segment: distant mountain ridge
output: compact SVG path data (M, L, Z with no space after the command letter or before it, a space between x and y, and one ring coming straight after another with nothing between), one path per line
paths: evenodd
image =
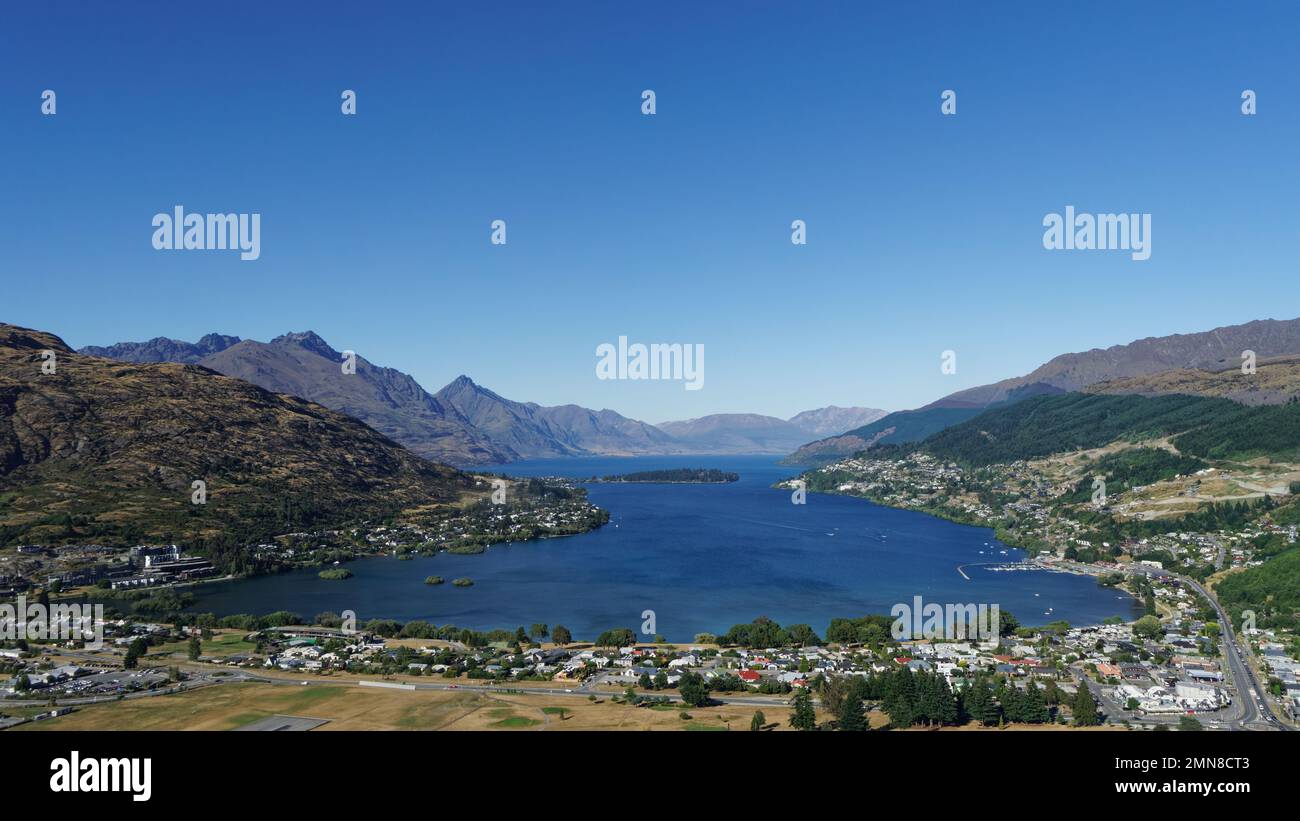
M886 412L875 408L829 406L798 413L788 419L758 414L734 413L713 414L698 418L660 423L658 427L678 441L692 453L708 455L785 454L812 436L824 436L864 425L884 417Z
M880 409L861 407L841 407L833 405L813 410L804 411L790 417L787 421L811 434L819 436L828 436L838 434L864 426L886 416L888 412Z
M1091 385L1083 389L1086 393L1111 394L1132 394L1146 396L1177 394L1225 398L1244 405L1272 405L1286 403L1300 398L1300 356L1285 356L1269 359L1257 359L1255 373L1243 373L1240 364L1219 370L1177 369L1149 375L1116 379Z
M603 455L607 456L681 454L689 449L655 427L608 410L593 411L573 404L549 407L506 399L462 375L434 395L427 392L409 375L357 356L355 374L342 373L343 354L313 331L282 334L267 343L210 333L200 344L160 338L143 343L119 343L108 347L87 346L82 353L133 362L175 361L199 365L274 392L300 397L352 416L422 456L438 462L461 466L503 463L532 458Z
M809 431L786 420L758 414L713 414L701 418L661 423L658 428L687 446L693 454L783 454L807 439Z
M412 377L398 370L375 365L358 354L355 374L345 374L342 369L343 356L316 333L310 331L280 335L267 344L247 339L202 359L197 363L225 375L239 378L275 392L297 396L357 418L417 454L438 462L463 466L508 461L516 458L516 453L480 433L462 415L425 391Z
M1138 378L1176 370L1221 370L1241 363L1242 351L1253 350L1259 359L1300 355L1300 319L1284 320L1267 319L1195 333L1146 338L1108 348L1059 355L1025 375L955 392L920 408L889 415L843 435L807 443L783 460L790 465L820 465L879 444L897 444L918 441L1000 404L1012 404L1031 397L1078 391L1103 382L1114 382L1108 393L1124 390L1122 379L1136 379L1128 385L1132 392L1141 393L1149 383Z
M135 343L129 342L115 344L107 347L87 346L80 349L79 353L135 363L160 362L173 362L185 364L195 364L205 357L222 351L241 341L239 337L209 333L195 343L161 337L157 337L146 342Z
M462 467L513 462L522 459L589 456L784 454L813 437L861 425L884 415L884 411L871 408L831 406L802 412L787 420L755 414L720 414L657 426L623 416L611 409L594 410L572 404L549 406L507 399L462 375L432 395L409 375L356 356L356 374L342 373L342 354L312 330L283 334L266 343L213 333L194 343L160 337L145 342L83 347L81 353L129 362L175 362L200 365L224 375L242 379L270 391L299 397L353 416L417 454L438 462Z
M462 375L435 394L436 400L455 410L477 430L521 459L571 456L608 455L613 456L652 455L683 452L672 438L652 425L625 417L611 410L595 411L572 404L548 407L505 399Z
M1025 375L953 393L925 407L984 407L1008 399L1012 392L1033 385L1043 385L1061 392L1074 391L1104 381L1147 375L1177 369L1220 370L1231 365L1240 365L1242 351L1253 350L1259 359L1300 354L1300 319L1284 320L1266 319L1195 333L1143 338L1127 344L1059 355Z

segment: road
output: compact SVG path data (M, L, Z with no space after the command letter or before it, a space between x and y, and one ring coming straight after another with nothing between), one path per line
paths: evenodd
M1246 662L1231 619L1214 596L1196 581L1185 577L1176 577L1202 595L1213 607L1218 615L1223 629L1222 642L1234 684L1239 695L1239 701L1243 709L1240 725L1246 729L1282 730L1289 731L1291 727L1281 722L1272 712L1265 688Z
M1174 579L1197 592L1209 602L1218 616L1222 629L1221 643L1227 663L1230 680L1238 695L1232 706L1234 715L1225 721L1234 729L1291 731L1295 729L1276 718L1271 709L1266 690L1244 659L1242 650L1231 619L1214 596L1198 582L1190 578L1151 567L1134 567L1129 571L1154 577Z
M269 675L241 668L216 668L202 663L182 662L178 666L193 677L189 680L153 690L147 690L126 694L127 699L144 698L230 682L249 681L285 686L357 686L361 679L334 679L316 676L306 679L284 675ZM610 696L621 695L625 688L617 690L598 690L595 685L602 683L616 685L615 676L605 675L591 678L570 688L552 688L509 686L497 683L481 684L405 681L398 682L420 690L485 693L511 693L581 698L597 695ZM790 695L746 695L734 696L710 694L711 701L722 704L769 708L789 705ZM118 700L116 695L79 697L73 696L58 698L59 705L91 704L102 701ZM104 665L106 659L102 654L64 649L59 655ZM673 702L680 702L680 697L659 692L640 694L655 697L664 697Z

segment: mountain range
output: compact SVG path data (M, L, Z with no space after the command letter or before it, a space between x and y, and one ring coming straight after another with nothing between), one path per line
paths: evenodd
M1257 360L1255 373L1244 373L1239 365L1217 370L1180 368L1154 374L1110 380L1085 387L1083 391L1089 393L1152 396L1175 394L1226 398L1243 405L1272 405L1288 403L1300 398L1300 356L1282 356Z
M655 426L606 409L594 410L571 404L550 406L507 399L462 375L432 395L424 390L410 375L356 357L356 373L345 374L341 366L343 356L315 332L288 333L265 343L212 333L193 343L159 337L145 342L83 347L79 353L127 362L172 362L195 364L276 392L300 397L354 417L426 458L458 466L493 464L533 458L697 454L785 454L812 438L863 425L885 414L878 409L829 407L803 412L787 420L753 414L721 414Z
M454 503L475 491L475 478L416 454L486 460L607 453L775 453L820 430L870 418L849 432L800 447L821 461L868 447L921 447L936 455L974 464L1025 458L1142 435L1173 436L1178 449L1206 458L1295 452L1300 440L1300 320L1269 320L1057 357L1026 376L959 392L919 409L888 414L865 408L825 408L785 420L754 414L720 414L654 426L607 411L510 401L462 376L431 396L406 374L357 358L356 374L343 374L341 354L313 332L286 334L264 343L211 333L195 344L162 339L75 352L55 335L0 323L0 543L106 539L120 542L234 539L242 544L291 528L386 515L420 505ZM208 504L191 505L191 482L207 482ZM1257 353L1255 373L1241 372L1242 350ZM41 370L49 351L57 358L53 374Z
M377 431L409 448L412 452L435 461L460 465L478 464L511 460L513 452L486 439L456 410L427 393L412 377L394 369L377 366L357 355L355 373L343 373L342 355L313 332L284 334L267 343L245 340L202 358L196 363L229 377L242 379L274 392L297 396L357 418Z
M220 352L241 341L239 337L212 333L204 336L196 343L159 337L143 343L119 343L107 347L87 346L79 349L82 354L139 363L154 362L171 362L187 364L195 364L205 357Z
M887 415L886 411L872 408L856 407L841 407L832 405L823 408L801 412L790 418L788 422L810 434L821 436L833 435L871 423Z
M687 444L691 452L712 454L745 453L785 454L809 439L810 431L787 420L756 414L715 414L695 419L661 423L659 427L678 441Z
M916 410L894 412L859 428L803 445L784 461L793 465L820 465L880 444L897 444L918 441L995 408L1016 403L1032 397L1086 390L1099 392L1144 394L1185 393L1233 398L1251 396L1256 403L1282 402L1297 394L1284 372L1288 366L1284 360L1275 368L1272 361L1300 355L1300 319L1274 320L1269 319L1222 327L1204 332L1145 338L1124 345L1060 355L1023 376L958 391ZM1232 377L1240 372L1243 351L1253 351L1261 365L1255 377L1269 369L1271 381L1243 382Z
M461 415L473 429L511 455L506 461L517 459L595 455L643 455L681 452L679 445L662 431L652 425L625 417L611 410L592 410L572 404L548 407L505 399L462 375L436 393L435 398Z
M472 476L421 458L356 419L292 395L272 392L198 365L166 362L126 363L77 353L52 334L0 323L0 521L0 543L80 540L113 542L235 540L244 545L290 529L385 515L412 508L457 502L475 486ZM206 499L195 505L193 481L206 482ZM45 352L53 352L54 373L44 373Z

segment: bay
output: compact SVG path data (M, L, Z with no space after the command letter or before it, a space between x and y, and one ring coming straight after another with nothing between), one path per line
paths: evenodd
M480 630L563 624L579 639L590 640L603 630L624 626L640 632L645 611L653 611L654 631L673 641L690 641L698 632L722 633L734 624L765 615L782 624L808 623L821 635L832 617L888 614L895 603L912 603L914 595L939 604L995 604L1030 626L1064 619L1074 625L1097 623L1112 615L1133 619L1142 613L1137 601L1086 576L1042 571L993 571L989 565L1024 559L1023 553L997 542L990 529L956 524L921 513L884 507L858 498L808 493L806 505L792 505L790 492L770 485L795 473L767 456L536 459L492 468L513 475L587 477L675 467L711 467L740 474L739 482L724 484L588 484L591 501L611 512L608 526L577 536L493 546L481 555L439 555L404 561L385 556L350 562L353 577L343 581L321 580L314 569L196 586L194 611L221 615L289 610L309 618L320 612L354 610L360 623L372 618L425 621ZM472 587L454 587L451 578L471 577ZM447 585L424 585L429 575L443 576Z

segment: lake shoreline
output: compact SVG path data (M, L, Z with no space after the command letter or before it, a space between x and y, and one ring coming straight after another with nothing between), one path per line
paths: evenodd
M315 613L353 610L362 621L374 618L449 624L476 630L503 629L542 621L564 624L577 636L588 639L607 629L640 626L644 610L657 615L657 632L672 641L690 641L696 633L715 633L765 614L783 624L810 624L820 633L832 619L889 613L891 605L919 594L932 601L996 601L1027 625L1065 619L1074 624L1095 624L1115 616L1132 619L1133 598L1114 596L1089 580L1066 572L1036 573L1033 581L969 566L966 579L955 568L993 558L1003 547L1026 559L1026 551L1001 542L988 525L956 522L915 510L892 508L845 494L809 494L809 505L791 505L789 495L771 487L791 472L764 457L727 459L722 467L740 472L739 482L599 482L590 484L591 502L609 512L609 523L561 542L550 538L491 544L488 559L447 552L402 561L353 563L351 580L326 582L313 578L319 567L195 588L191 612L262 614L287 609L310 619ZM585 477L616 472L593 470L589 464L608 465L616 460L576 459L511 464L513 475ZM473 577L475 585L444 596L422 582L428 575ZM673 459L646 458L636 464L676 467ZM397 558L390 553L357 558Z

